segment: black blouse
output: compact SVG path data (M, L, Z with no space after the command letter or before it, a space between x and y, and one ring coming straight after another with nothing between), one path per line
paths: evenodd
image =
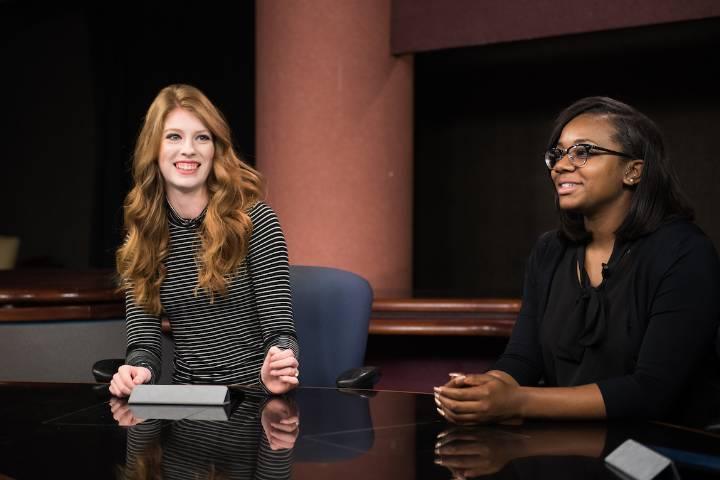
M692 223L678 221L663 226L654 232L633 242L617 243L607 265L603 270L603 281L596 287L591 286L584 267L584 247L563 241L554 231L541 236L531 255L526 273L522 308L506 350L494 367L507 372L522 385L536 385L543 379L546 386L572 386L596 383L601 390L608 417L667 417L677 413L678 400L684 407L697 402L689 396L708 397L720 389L720 360L713 349L720 325L720 262L711 241Z

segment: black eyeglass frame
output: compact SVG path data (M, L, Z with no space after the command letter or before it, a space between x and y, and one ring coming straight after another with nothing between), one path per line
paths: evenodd
M571 164L579 168L584 166L587 162L590 156L589 154L594 150L602 152L605 154L614 155L630 159L633 157L625 153L612 150L602 147L590 144L581 143L581 144L572 145L566 149L562 149L557 147L548 150L545 154L545 163L548 169L552 170L557 163L566 155L569 157ZM571 151L578 147L582 147L586 149L588 154L581 163L575 161L577 157ZM553 164L549 157L551 152L558 153L562 153L557 158L557 160Z

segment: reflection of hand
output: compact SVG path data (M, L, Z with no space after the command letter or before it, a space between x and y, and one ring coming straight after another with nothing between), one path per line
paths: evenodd
M266 388L272 393L277 394L285 393L294 388L299 384L298 378L299 372L298 367L299 365L293 351L289 349L284 350L274 346L269 349L261 369L261 379Z
M293 447L299 434L299 419L297 411L294 405L282 398L272 398L267 402L263 408L261 416L261 422L269 444L272 450L289 449Z
M132 426L144 422L144 419L142 419L135 417L126 400L117 398L111 398L109 402L110 408L114 418L120 426Z
M519 428L490 426L486 427L452 427L438 435L435 450L437 463L446 467L458 478L470 477L495 473L500 470L509 462L517 458L537 456L574 456L597 457L601 455L605 445L606 424L580 424L560 425L554 424L547 427L531 426Z
M526 442L529 436L488 428L478 428L454 427L439 434L435 448L436 463L444 466L450 470L454 478L463 478L491 474L501 470L507 462L515 458L526 456Z
M139 367L128 365L123 365L118 368L118 371L114 374L110 384L109 390L111 394L117 397L124 397L129 396L134 387L140 384L147 383L151 378L151 373L149 369L144 367Z
M435 399L439 413L451 422L463 425L467 425L501 421L519 417L520 411L519 385L512 377L504 372L496 371L491 371L484 374L455 375L445 386L435 388Z

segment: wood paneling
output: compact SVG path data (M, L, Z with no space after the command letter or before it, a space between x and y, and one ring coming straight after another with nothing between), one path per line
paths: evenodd
M0 322L88 320L115 319L124 316L123 296L113 288L111 272L104 270L77 272L58 270L48 271L12 271L0 272ZM520 300L496 298L476 299L393 298L374 300L369 332L372 335L404 335L489 336L500 337L509 336L520 308ZM167 319L162 320L163 331L170 332L170 325Z

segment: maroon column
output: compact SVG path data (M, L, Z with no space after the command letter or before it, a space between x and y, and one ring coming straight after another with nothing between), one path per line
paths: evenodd
M257 91L257 165L268 181L269 202L277 211L287 237L292 263L338 267L359 273L370 281L378 297L410 295L412 251L412 57L395 57L390 54L390 0L263 0L256 3L257 53L256 85Z

